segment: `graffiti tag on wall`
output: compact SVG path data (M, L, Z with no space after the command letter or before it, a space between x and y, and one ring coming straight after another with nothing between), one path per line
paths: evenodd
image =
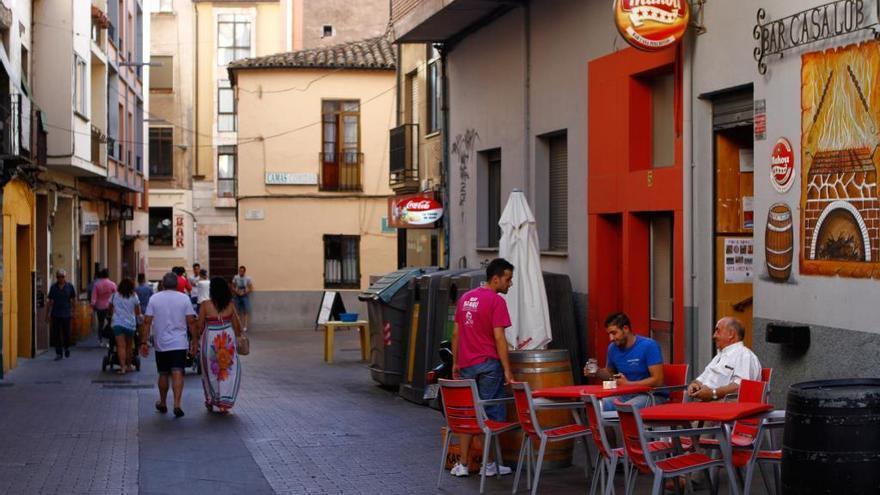
M458 160L459 166L459 206L463 207L466 201L467 193L467 185L470 178L468 168L471 159L473 155L476 142L480 139L478 133L475 129L467 129L464 134L458 134L453 141L451 152ZM462 220L464 220L464 209L462 208L461 212Z

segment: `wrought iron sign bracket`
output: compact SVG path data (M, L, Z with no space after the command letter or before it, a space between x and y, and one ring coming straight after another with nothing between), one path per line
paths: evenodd
M863 31L870 31L873 39L880 39L880 0L874 0L874 14L872 19L869 12L871 0L835 0L776 20L765 22L767 12L761 7L757 12L757 20L753 30L753 38L759 43L752 52L760 74L764 75L767 69L766 58L773 56L784 57L785 52L811 44Z

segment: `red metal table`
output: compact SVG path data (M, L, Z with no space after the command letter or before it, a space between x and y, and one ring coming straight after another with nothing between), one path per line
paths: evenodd
M743 402L730 403L722 402L685 402L687 403L665 404L640 409L641 419L646 423L659 423L664 424L697 421L716 422L722 424L722 429L726 438L721 447L725 462L730 485L730 492L735 495L740 493L732 462L732 450L730 445L731 429L731 424L738 420L761 417L773 410L773 406L765 403Z
M652 388L647 386L635 385L621 385L614 389L605 389L600 385L575 385L573 386L563 386L540 389L533 392L533 397L538 398L561 400L580 400L583 395L593 395L600 399L617 396L646 393L650 392Z

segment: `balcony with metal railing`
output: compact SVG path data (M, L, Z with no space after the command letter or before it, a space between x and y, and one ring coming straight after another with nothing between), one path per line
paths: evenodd
M420 173L419 168L419 124L403 124L389 131L390 150L389 159L389 186L397 193L417 192L419 188Z
M320 173L319 190L330 192L361 192L363 188L363 171L364 153L344 151L342 152L319 153Z
M7 163L12 163L22 165L45 166L46 161L46 130L43 124L41 111L27 96L20 94L0 95L0 159Z

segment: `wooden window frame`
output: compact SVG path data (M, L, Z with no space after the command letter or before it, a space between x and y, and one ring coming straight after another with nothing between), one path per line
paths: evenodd
M329 164L334 164L338 167L345 163L345 153L354 153L356 158L362 154L362 137L361 101L352 99L321 99L321 106L321 172L322 180L321 189L326 190L339 190L343 187L339 183L337 189L323 187L323 179L325 172L324 168ZM344 121L346 117L357 117L357 145L355 150L346 150L344 143ZM327 115L333 115L334 123L336 129L335 136L335 141L328 141L326 133ZM333 143L333 155L335 159L331 161L326 160L326 145ZM357 111L344 110L344 104L357 104ZM336 105L335 109L331 111L325 110L328 104ZM361 182L360 189L363 186Z
M324 288L329 289L359 289L361 284L362 275L361 274L360 249L360 236L356 235L336 235L326 234L323 236L324 258ZM356 281L346 280L342 274L339 282L328 282L326 270L328 260L334 258L328 258L328 242L339 242L340 254L344 248L344 243L353 241L356 254L356 267L357 277ZM341 253L339 263L343 262Z
M168 179L172 179L174 174L173 159L173 142L174 138L173 133L173 127L161 126L151 126L149 129L149 139L151 151L150 154L149 175L150 179L155 179L159 180ZM167 140L168 161L167 166L167 175L154 172L154 170L158 170L158 164L154 165L153 159L158 158L152 150L153 139L157 139L161 142L160 146L165 144ZM154 137L154 131L161 131L163 135ZM163 158L165 156L159 155Z

